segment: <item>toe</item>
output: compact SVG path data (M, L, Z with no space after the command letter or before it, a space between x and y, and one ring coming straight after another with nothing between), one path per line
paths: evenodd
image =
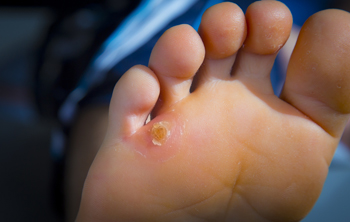
M350 14L344 11L338 10L325 10L314 15L307 20L302 28L296 45L289 63L285 85L280 97L294 106L309 117L331 135L340 138L350 112L350 46L349 42L350 36Z
M122 136L129 136L135 132L141 127L143 126L148 116L155 105L159 95L159 84L156 76L148 67L137 65L127 71L118 82L114 89L109 111L109 124L107 133L107 137L111 138L107 141L111 141Z
M169 29L163 34L154 47L150 57L149 66L157 76L159 80L161 89L159 100L155 109L155 113L161 110L165 110L188 95L192 81L194 75L198 70L203 61L205 53L203 43L198 34L190 25L180 25Z
M213 59L221 59L229 57L238 51L239 48L241 47L246 35L246 29L245 18L243 13L241 9L236 4L228 2L215 5L207 10L203 15L199 31L205 45L206 54L206 58Z
M244 43L245 52L246 50L255 54L266 55L275 54L285 43L289 36L291 30L292 24L292 16L288 8L282 3L278 1L257 1L249 6L246 13L246 17L248 25L248 35Z
M225 79L229 78L232 66L237 52L241 47L246 36L246 23L244 14L237 4L227 2L219 4L215 5L208 9L203 15L199 31L201 37L205 46L206 53L204 62L199 73L196 76L196 84L200 84L211 78Z
M292 16L288 8L283 3L276 1L257 1L249 6L246 13L247 27L247 36L242 49L239 53L232 71L233 78L238 78L254 86L254 88L265 93L273 93L270 78L270 73L277 53L288 39L292 26Z

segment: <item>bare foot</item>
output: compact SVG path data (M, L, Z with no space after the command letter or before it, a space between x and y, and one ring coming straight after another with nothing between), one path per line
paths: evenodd
M86 180L77 221L297 221L306 216L319 196L334 152L350 113L350 46L348 41L350 37L349 14L338 10L329 10L318 13L310 18L304 26L289 64L286 82L280 99L273 94L269 74L277 53L288 38L292 24L292 17L286 6L277 1L260 1L252 4L245 15L236 4L224 3L211 7L204 15L199 34L188 25L182 25L171 28L160 38L153 50L148 67L136 66L130 69L116 85L110 106L109 127L105 140L90 170ZM144 123L150 112L154 118L148 123Z

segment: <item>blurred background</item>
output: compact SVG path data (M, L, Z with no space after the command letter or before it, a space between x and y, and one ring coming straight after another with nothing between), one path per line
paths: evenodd
M65 98L67 93L77 82L97 48L118 24L120 20L138 5L139 1L135 0L70 0L50 1L28 0L24 2L15 0L9 1L0 2L0 177L0 221L62 221L62 217L57 213L53 199L54 176L56 172L52 150L52 132L57 124L55 111L58 105L52 98ZM311 213L304 221L350 221L350 156L346 147L337 152L336 158L333 162L321 197ZM299 10L303 10L300 4L314 4L315 1L306 0L291 4L287 1L283 1L291 10L294 16ZM310 6L316 11L333 6L326 1L318 1L317 6ZM68 83L61 85L59 90L55 92L50 91L52 84L69 79ZM336 6L347 9L347 1L332 2ZM251 1L236 1L243 9L247 7ZM297 22L302 23L306 18L293 17ZM64 72L65 76L60 80L57 76Z
M45 6L28 1L25 5L17 4L1 4L0 11L0 173L1 177L0 184L0 221L59 221L53 210L50 197L53 167L50 155L50 133L53 122L48 119L41 119L34 101L33 89L34 85L34 74L37 61L37 51L45 38L48 29L54 20L54 16L51 10Z
M93 28L84 26L94 25L94 15L106 12L106 15L123 11L128 12L138 1L79 0L71 1L65 0L53 1L37 0L19 1L10 1L1 1L0 6L0 177L0 221L62 221L62 217L56 210L53 198L54 176L56 172L53 156L51 152L51 139L52 131L57 123L55 117L54 109L55 105L51 95L38 95L38 87L51 87L63 63L69 63L86 52L93 36L96 32ZM47 46L47 41L57 37L52 35L53 31L59 37L55 40L55 45L47 55L50 56L63 57L58 63L56 58L52 58L47 69L51 69L51 74L44 79L39 76L39 70L42 66L43 60L47 59L44 51L52 46ZM82 28L75 33L69 30L75 25ZM71 35L75 35L79 39L75 42ZM75 76L71 76L71 81L74 85ZM70 24L61 24L64 19ZM41 89L46 93L52 93L45 89ZM46 98L47 102L41 102Z

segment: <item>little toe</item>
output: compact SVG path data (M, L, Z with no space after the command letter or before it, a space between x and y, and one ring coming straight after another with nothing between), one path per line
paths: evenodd
M236 56L237 51L241 48L246 36L246 23L244 14L240 8L240 7L233 3L227 2L215 5L210 8L203 14L199 32L205 46L206 53L204 62L199 72L196 76L196 84L198 85L211 78L226 79L230 77L231 70Z
M232 72L233 77L241 80L248 84L252 84L254 88L264 93L273 94L270 78L270 73L278 52L286 42L290 34L292 26L292 16L288 8L283 3L276 1L258 1L251 4L248 8L246 13L247 27L247 36L243 46L239 52Z
M305 23L302 28L288 67L285 85L280 97L294 106L324 129L328 133L338 139L339 139L343 131L350 112L350 46L349 42L350 36L350 14L344 11L332 9L319 12L309 18Z
M163 34L154 47L150 57L149 66L157 76L161 87L159 100L154 110L155 113L165 110L188 95L192 82L193 77L203 62L205 52L203 43L198 34L190 25L180 25L171 28Z
M143 126L148 116L155 105L159 95L159 84L156 75L147 67L141 65L137 65L129 69L121 78L115 86L110 104L109 113L109 124L107 132L106 141L113 142L115 138L117 139L123 136L130 136Z

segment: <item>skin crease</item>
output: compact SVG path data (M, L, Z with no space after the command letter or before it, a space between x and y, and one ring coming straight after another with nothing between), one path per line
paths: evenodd
M344 86L350 85L347 64L349 56L348 49L339 60L332 60L332 69L337 70L330 76L328 67L319 67L319 74L307 72L316 64L322 64L327 54L337 54L349 33L345 31L350 17L347 13L333 10L318 13L306 22L289 66L286 83L280 99L274 95L268 76L278 50L288 38L292 22L289 10L282 3L274 1L255 2L249 7L245 17L236 4L225 3L214 6L206 12L199 32L201 37L191 27L184 25L174 27L167 31L156 44L150 59L149 68L142 66L133 67L122 77L115 89L110 107L108 132L87 177L77 221L300 221L311 209L319 195L328 172L328 167L349 115L350 88ZM153 123L168 121L170 133L165 143L160 146L152 144L151 130ZM333 43L325 52L315 52L314 56L304 56L308 50L302 43L308 42L313 51L324 45L329 45L329 41ZM324 34L324 29L340 33L334 43L329 33ZM334 87L341 77L344 82L341 89ZM145 120L151 111L153 119L145 125ZM321 36L315 41L309 42L315 35ZM218 15L223 19L213 22ZM191 81L195 72L194 83L191 87ZM238 40L232 45L231 38ZM242 23L246 18L247 26ZM226 30L231 26L235 30ZM236 53L243 43L243 47Z

